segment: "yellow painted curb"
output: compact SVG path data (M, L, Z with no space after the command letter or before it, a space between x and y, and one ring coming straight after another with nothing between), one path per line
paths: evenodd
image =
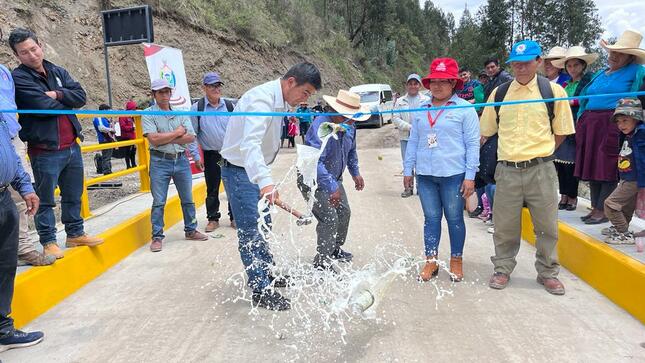
M99 235L105 240L103 244L95 247L79 247L67 250L64 258L49 266L33 268L17 275L12 306L12 316L15 321L15 327L20 328L48 310L139 248L149 242L151 230L150 213L149 209ZM171 226L183 220L180 203L178 195L167 200L164 217L165 225ZM193 197L196 207L201 206L205 202L206 190L205 182L201 182L193 187Z
M557 248L560 263L569 270L643 323L645 323L645 264L630 257L594 238L577 230L566 223L559 222L559 236ZM529 211L524 209L522 217L522 237L532 244L536 243Z

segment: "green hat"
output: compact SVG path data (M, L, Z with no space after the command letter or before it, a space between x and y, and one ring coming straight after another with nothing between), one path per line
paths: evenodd
M615 111L612 117L612 121L616 123L616 117L619 115L623 115L634 118L639 121L643 121L643 110L641 102L638 98L623 98L618 101Z

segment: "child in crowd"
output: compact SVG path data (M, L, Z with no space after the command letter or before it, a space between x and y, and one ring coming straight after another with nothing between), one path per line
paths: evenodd
M295 138L298 134L298 129L297 118L292 116L290 119L288 127L288 148L293 147L291 146L295 147Z
M634 213L636 205L636 201L639 188L645 188L645 126L643 122L643 110L640 101L636 98L625 98L618 101L612 120L621 132L620 139L620 150L618 159L619 183L617 187L605 201L605 214L613 226L601 230L602 234L607 236L605 242L609 244L634 244L634 233L629 230L629 224Z

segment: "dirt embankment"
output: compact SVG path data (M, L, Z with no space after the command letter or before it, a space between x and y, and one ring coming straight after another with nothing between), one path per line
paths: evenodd
M250 87L278 77L294 64L305 60L313 62L322 70L324 87L323 92L335 94L338 89L361 83L361 73L354 68L350 79L343 77L333 67L321 60L291 49L278 49L265 44L248 41L227 33L204 30L180 20L157 14L154 19L155 40L157 44L175 47L182 50L192 97L201 95L199 87L202 75L208 71L214 70L220 73L225 83L225 94L237 98ZM46 0L41 1L23 0L0 0L2 7L0 14L0 27L4 44L0 48L0 61L12 68L18 64L6 42L10 31L16 27L27 27L33 29L45 44L46 58L68 69L72 76L78 79L87 91L89 98L87 108L95 108L98 104L106 102L107 93L102 36L102 26L98 1ZM141 44L109 48L114 106L121 107L128 98L143 99L148 96L149 79ZM112 1L114 6L130 6L129 1Z

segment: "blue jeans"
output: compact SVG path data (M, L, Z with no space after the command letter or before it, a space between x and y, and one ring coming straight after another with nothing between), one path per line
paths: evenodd
M274 263L268 244L258 230L258 222L259 218L258 205L260 198L260 190L258 186L250 181L244 168L226 164L222 168L222 178L226 193L236 222L238 235L240 256L248 277L248 286L255 292L260 292L270 285L270 269ZM267 225L271 224L270 216L267 216Z
M84 172L80 146L76 143L69 148L63 150L45 151L30 158L35 180L35 190L40 200L40 206L35 216L35 223L42 246L56 242L56 220L53 209L55 205L54 190L59 185L61 200L61 221L65 226L67 237L73 238L84 234L84 222L80 214L81 202L81 197L83 190Z
M192 197L192 176L189 161L183 153L178 158L174 160L162 158L155 155L150 155L150 171L151 191L153 198L153 203L151 211L152 233L152 238L164 238L163 230L164 226L164 210L166 203L169 185L172 177L179 196L184 220L184 232L190 232L195 231L197 227L196 214L195 206Z
M461 186L464 180L465 174L459 174L448 177L437 177L425 175L417 175L418 179L418 191L425 219L424 224L424 232L425 256L434 256L438 254L438 249L441 236L441 223L442 215L445 215L447 221L450 239L451 249L451 256L462 256L465 239L465 226L463 214L464 206L464 200L460 191Z
M491 212L492 213L494 201L494 197L496 189L496 184L488 184L484 187L485 191L485 195L486 194L489 201L489 204Z

